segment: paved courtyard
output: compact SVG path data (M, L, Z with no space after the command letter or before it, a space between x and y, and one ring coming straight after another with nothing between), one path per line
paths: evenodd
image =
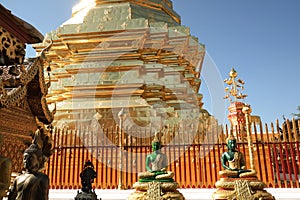
M300 190L299 188L295 189L289 188L271 188L266 190L269 192L274 196L275 196L276 200L300 200ZM180 189L180 192L185 196L186 200L210 200L211 196L215 189ZM126 200L128 196L134 190L96 190L96 192L97 196L103 200ZM50 190L50 195L49 193L50 200L74 200L75 197L77 193L77 190Z

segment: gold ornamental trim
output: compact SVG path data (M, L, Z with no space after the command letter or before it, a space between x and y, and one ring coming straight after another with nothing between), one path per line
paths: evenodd
M27 70L24 74L23 72L20 78L20 82L22 85L26 85L34 78L38 71L37 63L36 59L35 62L31 63L27 66Z
M10 91L5 94L0 95L0 106L7 108L12 106L19 105L22 99L24 99L27 93L27 91L26 87L22 86L18 86L20 87L14 89Z
M29 135L28 136L14 133L1 132L1 135L5 136L10 137L21 139L30 140L33 138Z

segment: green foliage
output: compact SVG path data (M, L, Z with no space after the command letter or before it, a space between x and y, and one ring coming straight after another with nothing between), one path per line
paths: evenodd
M297 118L300 118L300 106L297 107L297 112L299 113L292 113L293 116Z

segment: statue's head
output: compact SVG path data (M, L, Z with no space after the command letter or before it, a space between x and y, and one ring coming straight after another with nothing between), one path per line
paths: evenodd
M156 141L155 141L153 142L152 143L152 149L153 151L157 151L161 149L161 145L160 142Z
M26 170L30 172L37 171L39 170L43 159L43 155L41 149L35 144L31 144L24 152L23 157L23 161L24 167Z
M94 170L94 166L93 163L89 160L85 162L84 167L85 168L93 168Z
M161 145L159 133L157 132L156 132L154 137L152 141L152 149L153 151L157 151L161 149Z
M230 135L227 139L226 141L227 143L228 150L231 150L232 151L236 149L237 148L236 139L233 135Z

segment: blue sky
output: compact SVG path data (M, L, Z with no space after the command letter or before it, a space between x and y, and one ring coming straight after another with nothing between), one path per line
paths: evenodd
M277 118L282 122L282 116L291 117L291 113L296 112L296 108L300 103L300 95L298 86L298 82L300 73L300 60L298 59L300 55L300 14L299 10L300 6L300 1L294 0L253 0L249 1L231 0L192 0L188 1L174 0L174 6L176 11L181 14L183 24L191 27L191 33L199 38L200 41L206 45L206 50L219 70L223 79L227 78L228 73L233 66L238 71L240 78L246 82L244 91L249 95L245 100L246 103L250 104L253 110L253 114L260 115L264 123L274 122ZM208 106L210 99L205 99L209 111L214 106ZM209 98L210 95L205 95L205 98Z
M300 104L299 81L300 69L300 0L253 0L249 1L233 0L173 0L174 9L181 17L182 25L190 27L192 35L198 37L200 42L206 45L207 53L202 76L203 83L200 92L204 94L204 108L222 120L219 114L224 112L218 106L224 102L221 98L216 100L214 95L215 91L214 79L218 80L227 78L229 72L232 67L238 71L239 77L246 82L244 92L249 95L244 101L251 105L254 115L260 115L264 123L274 122L278 118L282 123L282 115L291 118L291 113L296 112L296 107ZM80 0L52 0L45 1L29 0L23 1L1 0L2 4L16 15L35 26L43 34L55 29L70 17L72 7ZM211 77L210 72L211 67L215 69L218 76Z

